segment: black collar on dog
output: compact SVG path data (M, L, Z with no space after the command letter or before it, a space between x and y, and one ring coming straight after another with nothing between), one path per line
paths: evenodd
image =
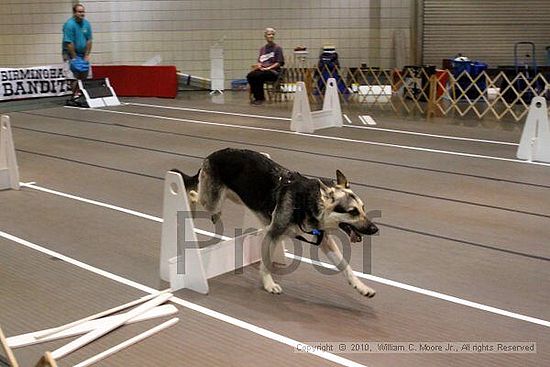
M316 236L316 241L310 241L300 235L295 236L295 238L301 241L318 246L322 243L325 233L325 231L316 229L311 230L313 231L308 232L304 230L301 224L299 226L301 230L305 233Z

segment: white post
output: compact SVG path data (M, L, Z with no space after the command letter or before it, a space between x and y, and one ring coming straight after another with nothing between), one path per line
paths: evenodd
M341 107L338 92L338 88L336 80L333 78L329 78L327 81L323 106L323 111L331 111L332 115L331 122L333 127L342 127L343 123Z
M19 174L14 145L11 131L10 118L6 115L2 115L0 121L0 190L5 189L19 189Z
M308 97L306 88L304 82L296 82L296 91L293 106L290 129L293 131L304 133L313 133L314 129Z
M546 162L550 163L550 129L546 99L543 97L534 97L530 105L529 110L522 134L519 146L517 152L517 158L532 161L532 160Z
M163 210L163 219L160 258L160 278L170 282L173 291L183 288L189 288L204 294L208 293L209 289L198 244L184 183L180 174L173 172L167 172L165 179ZM183 233L178 236L178 211L186 216ZM178 255L178 244L183 252ZM183 259L185 263L178 263Z
M216 44L210 48L211 70L210 69L211 85L211 94L218 92L223 93L224 87L224 60L223 49L221 45Z

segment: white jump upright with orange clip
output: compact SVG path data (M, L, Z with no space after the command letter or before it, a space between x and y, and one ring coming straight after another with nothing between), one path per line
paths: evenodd
M0 190L7 189L19 189L19 174L14 145L11 131L10 118L6 115L2 115L0 121Z

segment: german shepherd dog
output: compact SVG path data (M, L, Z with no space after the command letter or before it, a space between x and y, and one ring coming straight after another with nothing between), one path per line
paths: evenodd
M351 286L361 294L369 298L375 296L375 291L361 282L354 274L341 252L331 234L339 228L347 234L352 242L361 242L361 235L372 235L378 232L378 228L367 218L363 202L350 188L349 182L340 171L336 171L336 183L328 179L307 178L300 174L289 170L273 161L265 154L249 150L242 150L227 148L213 153L204 160L201 168L195 176L189 176L177 170L171 170L182 175L191 204L199 202L211 215L214 223L220 218L222 205L225 198L242 203L255 214L266 228L264 243L271 249L286 236L294 236L305 241L301 234L306 233L311 234L317 238L317 242L309 242L319 246L329 259L343 274ZM269 269L273 269L270 261L262 256L260 271L264 290L277 295L282 292L281 286L275 282Z

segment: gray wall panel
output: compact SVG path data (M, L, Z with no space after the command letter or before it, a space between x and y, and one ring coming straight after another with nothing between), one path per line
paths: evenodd
M502 0L475 1L457 0L452 1L438 0L423 0L423 52L422 63L440 65L443 59L452 57L459 53L472 59L487 62L491 67L499 65L514 65L514 43L522 41L530 41L536 43L536 57L538 65L545 65L547 61L545 48L550 45L550 0L526 0L522 1ZM521 47L519 61L525 61L526 47Z

